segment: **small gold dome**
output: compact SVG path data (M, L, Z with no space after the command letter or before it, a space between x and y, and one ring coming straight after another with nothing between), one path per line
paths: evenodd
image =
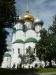
M29 21L33 22L34 20L33 16L32 16L28 13L26 13L23 17L25 21Z

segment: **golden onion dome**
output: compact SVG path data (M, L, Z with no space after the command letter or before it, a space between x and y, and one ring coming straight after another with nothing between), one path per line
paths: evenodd
M29 21L33 22L34 20L33 16L31 16L28 12L27 10L26 13L23 17L25 21Z

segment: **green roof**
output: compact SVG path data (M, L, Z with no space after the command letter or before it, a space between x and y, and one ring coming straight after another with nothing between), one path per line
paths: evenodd
M8 48L8 52L11 52L13 50L9 49Z
M10 52L13 50L8 50Z
M17 32L15 31L17 30L13 30L13 33Z
M9 57L12 56L8 53L5 53L4 56L5 57Z
M23 43L24 41L20 39L18 39L13 43Z
M36 39L31 37L31 38L26 39L25 42L27 43L28 42L32 42L36 43L38 41Z

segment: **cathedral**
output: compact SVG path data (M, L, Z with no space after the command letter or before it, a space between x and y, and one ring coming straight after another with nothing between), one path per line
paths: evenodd
M18 65L21 61L20 57L19 59L19 54L23 54L21 55L26 54L27 51L26 51L29 46L30 46L33 51L34 51L34 56L35 54L36 59L30 66L32 67L33 66L34 68L35 64L39 65L37 66L40 67L41 63L38 57L36 57L36 52L35 47L36 41L37 43L40 38L40 32L39 32L42 28L43 24L43 20L40 19L38 15L37 14L37 18L35 20L34 17L31 15L30 14L28 8L28 4L27 6L26 13L22 16L20 16L20 15L16 17L16 22L13 28L12 37L12 50L7 52L5 52L4 57L2 64L2 68L12 68L15 63L15 68L17 68L17 63ZM28 66L29 64L24 67L28 68Z

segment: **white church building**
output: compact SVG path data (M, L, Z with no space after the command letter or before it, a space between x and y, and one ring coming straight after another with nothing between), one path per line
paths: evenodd
M19 54L23 54L21 55L26 54L26 51L29 46L33 49L31 50L34 50L34 53L36 57L36 52L35 47L36 41L37 43L40 38L40 34L39 31L41 30L43 25L43 21L37 16L36 21L33 16L29 14L29 12L28 7L27 7L25 15L24 14L21 18L21 16L17 16L16 18L16 22L13 28L12 39L12 50L7 52L4 54L4 58L2 64L2 68L12 68L15 63L15 68L17 68L17 63L18 65L21 61L20 57L19 59ZM34 65L37 64L39 68L41 64L41 62L38 58L37 56L36 59L31 65L30 63L30 67L34 66L32 67L36 66ZM25 67L28 68L27 64Z

